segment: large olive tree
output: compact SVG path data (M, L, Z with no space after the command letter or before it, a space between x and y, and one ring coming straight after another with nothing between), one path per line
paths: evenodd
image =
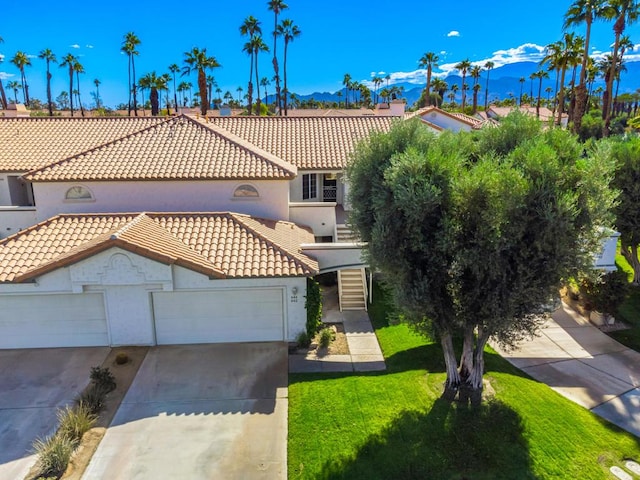
M556 293L562 279L591 264L593 252L599 247L601 226L609 224L608 211L614 197L608 187L612 170L608 153L597 147L586 155L574 136L561 129L544 129L536 119L514 115L504 119L500 126L470 133L443 133L437 137L427 131L420 122L398 122L388 134L376 134L359 146L347 173L352 207L351 222L367 245L366 252L372 268L381 272L405 318L420 331L439 339L443 349L446 368L445 396L452 399L459 392L479 400L483 384L483 350L490 337L503 344L510 345L533 333L538 325L540 307ZM456 337L462 339L459 361L454 346Z

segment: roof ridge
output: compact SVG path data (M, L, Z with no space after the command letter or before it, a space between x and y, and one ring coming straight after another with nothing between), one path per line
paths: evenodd
M83 151L74 155L70 156L36 169L31 170L24 174L23 177L27 178L37 173L56 166L61 165L88 154L129 138L136 136L151 129L157 128L159 126L173 121L177 117L171 117L163 120L143 128L114 139L108 141L99 145Z
M184 118L197 125L207 129L213 133L221 136L230 142L236 145L244 150L257 155L267 161L273 163L277 166L290 172L295 175L297 175L297 167L292 164L240 137L220 126L205 119L207 123L182 115Z
M237 217L245 217L256 221L263 220L267 220L269 219L259 219L249 216L251 215L238 214L233 212L229 212L226 214L236 222L242 224L242 226L269 244L278 251L283 254L293 257L298 266L303 266L311 270L313 270L311 266L305 263L300 257L300 252L294 252L268 238L262 233L257 230ZM269 220L279 224L282 221L277 220ZM294 222L284 222L282 223L287 223L291 225L296 225Z
M119 229L114 233L110 237L111 240L116 240L118 239L129 230L134 227L141 222L144 217L146 217L146 212L141 212L132 220Z

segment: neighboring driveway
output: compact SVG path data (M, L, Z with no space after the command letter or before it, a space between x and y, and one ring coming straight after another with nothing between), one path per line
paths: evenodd
M49 435L55 431L57 424L56 412L58 408L71 402L78 393L88 384L91 367L102 365L109 352L109 347L85 348L30 349L10 350L0 350L0 479L23 479L36 459L31 452L32 442L38 437Z
M564 304L554 314L541 331L541 335L530 341L521 343L516 351L506 352L496 348L509 361L537 380L547 384L564 396L589 409L598 415L640 437L640 353L626 347L605 334Z
M286 479L287 399L287 345L283 343L242 343L156 347L150 349L135 379L91 461L83 479L121 478L136 479L183 478L250 479Z

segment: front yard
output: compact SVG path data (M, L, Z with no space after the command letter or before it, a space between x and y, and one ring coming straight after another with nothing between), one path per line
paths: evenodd
M640 459L640 440L565 399L545 385L532 380L493 352L486 352L486 375L496 396L476 411L439 400L444 379L444 364L439 346L414 334L404 325L390 325L385 317L388 310L381 290L376 288L370 314L387 362L388 371L366 374L290 374L289 399L288 470L290 479L436 479L505 479L546 478L586 479L611 478L608 468L626 458Z

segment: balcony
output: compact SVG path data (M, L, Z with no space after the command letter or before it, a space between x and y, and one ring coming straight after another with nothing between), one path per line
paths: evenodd
M297 224L311 227L316 237L334 237L336 226L336 208L337 204L334 202L298 202L289 204L289 220Z

